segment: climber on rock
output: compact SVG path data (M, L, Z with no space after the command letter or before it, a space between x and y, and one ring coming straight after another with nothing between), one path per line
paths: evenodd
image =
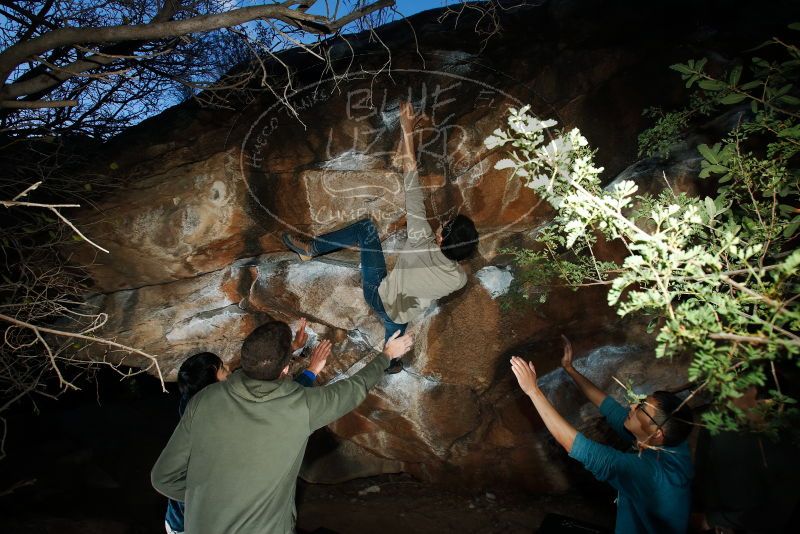
M178 425L151 471L152 484L159 492L172 499L186 503L185 531L194 534L244 534L255 533L288 534L295 532L295 485L309 436L316 430L333 422L359 405L382 376L391 359L402 356L413 344L412 336L395 334L386 342L384 350L351 377L322 387L306 388L294 381L279 379L292 357L292 331L286 323L273 321L256 328L243 342L241 354L241 368L230 375L227 380L209 385L191 398ZM324 340L319 346L330 348L330 342Z
M558 413L537 385L537 376L533 364L515 356L511 359L512 370L524 392L529 396L547 428L569 455L580 462L599 480L607 482L618 491L616 525L616 533L649 532L674 533L687 532L690 508L690 490L693 468L687 440L692 427L693 418L691 409L672 393L658 391L626 409L577 371L572 364L572 348L568 339L562 336L565 342L562 366L584 395L598 408L614 431L625 439L635 443L635 451L623 452L590 440L580 433Z
M466 284L467 276L459 263L472 255L477 247L478 235L473 220L463 215L458 215L443 224L435 233L427 220L423 194L419 182L414 143L414 111L410 102L400 102L401 139L400 144L400 158L404 175L407 233L407 240L392 271L388 275L378 230L370 219L361 220L339 230L318 236L308 242L286 233L282 236L284 244L304 261L344 248L356 245L360 248L363 293L367 302L383 320L386 340L395 332L404 333L409 322L422 316L432 302L458 290ZM393 373L401 371L404 365L396 358L386 372Z

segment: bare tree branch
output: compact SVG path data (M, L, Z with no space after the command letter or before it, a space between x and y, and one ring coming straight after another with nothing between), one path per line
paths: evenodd
M0 54L0 80L3 84L0 94L4 100L32 92L33 81L20 82L22 89L14 83L7 85L6 81L15 67L30 58L60 47L89 43L118 43L124 41L156 40L229 27L260 19L274 19L311 33L331 34L355 20L377 10L394 5L394 0L378 0L374 3L364 6L334 21L322 16L308 14L304 10L288 8L282 5L263 5L240 8L222 13L202 15L185 19L134 25L122 25L94 28L61 28L24 42L18 42ZM72 71L83 71L72 67Z
M150 354L135 348L102 338L89 336L78 333L72 332L34 325L11 317L4 314L0 314L0 320L5 321L20 327L33 331L39 340L44 342L41 336L41 333L93 342L97 343L143 356L151 362L150 366L146 369L154 368L162 385L162 391L166 392L164 385L164 380L156 356ZM45 343L52 360L52 353L49 352L49 346ZM64 378L59 374L60 380Z
M110 64L115 61L113 54L108 54L109 51L114 51L119 54L132 53L143 43L134 42L123 48L112 47L91 56L87 59L78 60L64 67L62 71L53 73L44 62L40 66L44 68L39 72L33 71L27 74L10 86L5 85L5 78L3 78L3 87L0 91L0 97L6 99L26 95L36 95L41 99L41 93L58 86L73 76L82 74L87 71L101 66ZM180 5L180 0L166 0L161 8L150 23L160 23L169 21L176 13ZM14 46L0 54L0 64L2 64L2 56ZM21 38L17 43L32 42ZM0 107L11 107L3 105L0 101ZM5 90L9 91L5 95Z
M746 335L735 334L722 332L708 334L709 338L717 340L732 341L736 341L746 343L757 344L776 343L786 345L800 346L800 341L792 340L770 339L762 336Z
M0 107L12 109L37 109L50 108L73 107L78 105L78 100L68 100L46 101L41 100L33 101L7 100L2 100L0 103Z
M59 208L79 208L80 204L46 204L25 202L13 201L0 201L0 204L7 208L16 206L23 207L43 208L49 210L53 213L73 230L78 235L89 244L106 253L110 252L91 240L75 227L73 223L66 218L59 212Z

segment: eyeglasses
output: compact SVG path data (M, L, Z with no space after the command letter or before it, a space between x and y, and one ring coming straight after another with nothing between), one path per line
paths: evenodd
M661 426L667 422L665 421L660 424L644 409L644 406L648 404L645 399L638 401L635 405L634 410L639 411L645 414L659 430L663 427Z

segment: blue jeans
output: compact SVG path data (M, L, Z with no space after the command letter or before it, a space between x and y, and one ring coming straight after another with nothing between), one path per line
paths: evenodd
M362 288L364 297L369 306L382 318L385 328L385 340L389 339L395 332L400 331L400 336L404 334L407 324L400 324L393 322L384 309L378 290L380 283L388 275L377 228L370 219L363 219L339 230L319 236L312 240L310 247L310 251L313 256L324 255L337 250L355 245L359 245L362 277Z

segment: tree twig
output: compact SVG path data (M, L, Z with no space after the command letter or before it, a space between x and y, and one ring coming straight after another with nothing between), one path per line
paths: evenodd
M59 212L59 208L79 208L80 204L47 204L26 202L14 201L0 201L0 204L7 208L12 207L24 207L43 208L51 211L85 241L96 248L106 253L110 252L91 240L87 237L70 221Z
M151 368L154 367L157 373L158 378L162 386L162 391L166 392L164 381L156 356L152 355L141 350L106 339L102 338L89 336L77 333L38 326L0 313L0 320L8 322L20 327L32 330L38 335L45 333L57 336L78 339L97 343L112 347L132 353L140 355L151 361Z
M78 102L75 100L63 100L49 101L41 100L33 101L11 100L2 100L0 103L0 108L17 109L33 109L60 108L73 107L78 106Z

